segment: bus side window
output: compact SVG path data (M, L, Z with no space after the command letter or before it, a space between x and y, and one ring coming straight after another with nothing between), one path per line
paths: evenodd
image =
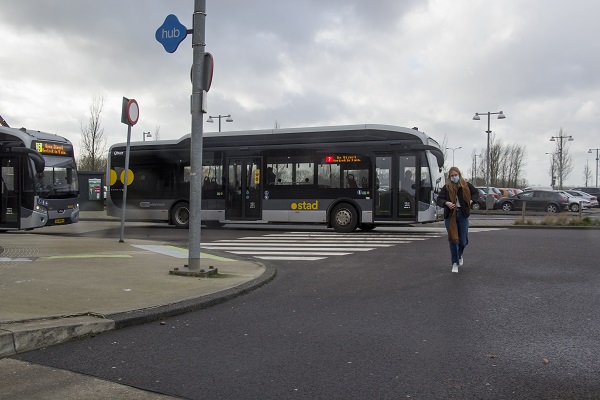
M301 162L295 164L294 172L296 177L295 183L298 184L308 185L313 183L314 175L313 164L306 162Z
M353 169L345 170L346 182L344 188L350 188L355 189L360 187L365 189L369 188L370 184L369 175L369 168L361 169L354 169L356 168L361 168L361 165L352 166ZM358 185L360 181L360 186Z
M353 174L348 174L347 177L347 183L349 188L358 188L358 186L355 178Z

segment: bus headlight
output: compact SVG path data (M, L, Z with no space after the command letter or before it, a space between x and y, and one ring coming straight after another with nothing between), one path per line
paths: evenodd
M36 211L42 213L47 213L48 211L46 207L42 205L38 204L35 208Z

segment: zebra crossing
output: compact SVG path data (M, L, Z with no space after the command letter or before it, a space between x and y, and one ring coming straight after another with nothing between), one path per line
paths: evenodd
M367 233L342 234L325 232L320 233L308 232L289 232L268 234L260 236L225 239L202 244L201 248L207 250L217 250L239 255L251 256L255 258L267 260L300 261L314 261L324 259L331 256L344 256L359 252L363 252L440 237L445 235L445 232L436 231L432 232L424 232L389 234Z

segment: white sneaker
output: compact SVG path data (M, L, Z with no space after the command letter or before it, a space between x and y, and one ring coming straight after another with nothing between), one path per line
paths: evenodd
M463 262L463 257L460 257L459 262L459 266L462 266L464 261Z
M458 264L454 263L452 266L452 273L458 273Z

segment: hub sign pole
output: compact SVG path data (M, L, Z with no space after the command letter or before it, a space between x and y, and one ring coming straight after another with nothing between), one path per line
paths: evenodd
M192 116L191 149L190 204L189 237L189 250L188 269L192 271L200 271L201 220L201 196L202 174L203 128L203 120L202 115L204 91L203 79L204 73L205 37L206 0L194 0L193 29L192 41L193 53L191 111Z
M210 88L214 63L211 55L205 52L205 36L206 0L194 0L193 29L189 30L181 24L175 15L168 15L163 23L157 30L155 34L156 40L161 43L167 52L173 53L188 34L192 33L193 63L191 72L192 90L190 110L192 118L191 131L190 165L191 169L190 176L189 231L189 252L188 265L181 270L177 268L169 273L188 276L211 276L216 274L216 269L205 271L200 269L201 217L202 158L203 142L203 115L206 111L206 94Z

